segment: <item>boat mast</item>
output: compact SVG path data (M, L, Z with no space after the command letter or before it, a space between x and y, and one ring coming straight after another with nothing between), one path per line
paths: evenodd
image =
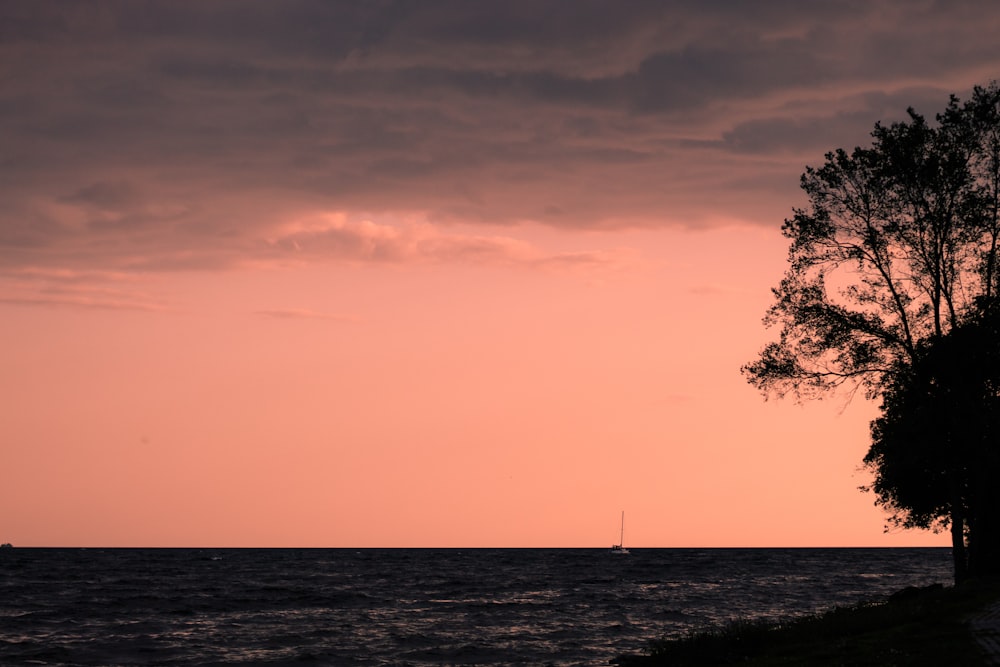
M620 540L619 545L623 546L623 539L624 517L624 511L622 511L621 521L621 525Z

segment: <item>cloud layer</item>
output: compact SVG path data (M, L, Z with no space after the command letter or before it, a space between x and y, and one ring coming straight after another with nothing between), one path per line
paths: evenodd
M243 262L310 257L311 261L380 261L418 257L544 258L509 235L426 232L426 226L543 224L568 229L669 225L702 226L735 220L776 225L797 200L797 175L830 148L864 142L875 120L899 118L911 104L932 116L953 92L961 94L1000 71L994 36L1000 28L1000 12L972 2L813 2L709 3L613 2L296 2L6 2L0 8L0 268L36 266L138 270L229 267ZM343 212L352 223L319 232L275 235L299 220ZM388 217L416 222L366 227Z

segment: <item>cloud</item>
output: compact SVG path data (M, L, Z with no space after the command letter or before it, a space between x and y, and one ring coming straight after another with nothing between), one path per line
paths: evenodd
M88 309L157 312L169 310L169 306L165 299L140 288L135 277L125 272L56 270L38 267L27 267L0 273L0 303L24 306L69 307Z
M906 110L911 107L931 118L943 107L942 91L932 87L911 87L898 90L891 93L867 93L792 103L776 110L776 115L759 117L739 123L724 131L718 139L687 142L691 147L703 149L718 149L735 154L772 156L793 155L814 163L827 151L836 146L851 147L868 143L873 126L868 120L876 118L885 123L907 119Z
M121 298L116 295L79 293L61 294L37 294L29 296L10 296L0 295L0 303L17 306L69 307L76 308L102 310L114 310L154 312L164 311L163 307L128 298Z
M357 316L321 312L308 309L284 308L282 309L266 309L255 311L255 315L265 318L280 320L329 320L338 322L351 323L359 321Z
M404 221L396 224L380 223L368 219L352 220L346 212L310 215L279 226L265 239L274 261L293 263L301 261L316 262L333 259L352 263L421 264L459 264L485 266L516 266L557 271L603 271L638 265L640 261L635 252L627 249L593 251L549 252L531 243L510 236L461 233L451 229L441 229L424 221Z
M798 203L798 174L828 149L864 142L876 120L899 116L912 103L932 117L952 92L961 94L997 71L1000 60L993 41L1000 13L970 1L948 2L604 2L503 2L350 3L313 0L189 3L104 1L89 4L8 2L0 6L0 58L5 76L0 99L0 266L116 267L122 270L224 269L298 249L315 261L506 261L527 251L513 243L523 222L568 229L674 226L703 227L722 219L775 226ZM278 225L313 211L347 211L354 226L262 242ZM415 215L439 231L364 230L357 219ZM507 225L510 234L448 236L454 225Z

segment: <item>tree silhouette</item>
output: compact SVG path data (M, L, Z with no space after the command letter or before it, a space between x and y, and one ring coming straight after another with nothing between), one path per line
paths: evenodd
M925 391L931 382L944 382L946 359L963 351L945 340L962 326L976 321L997 295L997 258L1000 229L1000 87L976 87L970 100L963 104L954 95L933 126L910 108L908 121L875 126L871 147L829 152L820 168L807 167L800 181L810 203L784 222L783 233L790 241L788 267L763 322L780 328L778 340L765 346L758 359L742 368L745 377L767 395L815 398L841 388L883 398L883 420L872 425L876 447L867 463L876 474L875 490L883 506L896 513L903 526L951 525L957 577L965 573L964 541L974 541L971 507L974 493L953 489L960 460L969 449L967 429L945 421L959 419L958 398L962 378L948 380L952 392L946 400L941 391ZM938 491L925 496L912 492L923 484Z
M996 303L976 314L976 318L952 329L947 335L930 339L921 344L914 364L896 377L883 396L881 416L872 422L872 444L864 461L875 477L870 489L878 495L878 503L892 513L891 523L908 528L933 528L947 525L952 528L957 581L969 575L1000 574L1000 497L993 484L1000 472L1000 450L997 446L1000 424L1000 317Z

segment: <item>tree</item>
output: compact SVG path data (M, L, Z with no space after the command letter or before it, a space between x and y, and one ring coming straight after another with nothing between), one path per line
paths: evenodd
M897 375L883 396L881 416L872 422L872 445L863 462L873 473L874 481L869 489L878 495L877 503L892 513L891 523L906 528L933 528L951 524L953 535L956 580L961 580L969 574L1000 574L1000 501L994 481L1000 473L1000 448L996 447L1000 424L1000 313L995 305L981 309L973 320L960 324L947 334L921 343L914 365Z
M918 390L942 372L926 370L944 356L948 337L996 297L998 285L998 237L1000 233L1000 89L995 82L987 88L977 87L964 105L954 95L934 126L910 108L908 121L875 126L871 147L829 152L822 167L808 167L800 180L809 204L784 222L783 233L790 241L788 267L763 322L768 326L781 326L778 340L765 346L758 359L742 368L745 377L767 395L816 398L839 389L862 390L868 398L882 398L883 422L872 427L875 441L886 445L870 456L881 504L895 513L898 524L914 527L950 525L956 554L956 576L961 576L965 542L977 539L967 509L975 494L966 492L956 501L957 464L941 468L947 449L960 457L965 447L956 448L955 439L965 437L961 428L919 428L923 420L938 425L959 413L937 393ZM929 485L927 494L911 492Z

